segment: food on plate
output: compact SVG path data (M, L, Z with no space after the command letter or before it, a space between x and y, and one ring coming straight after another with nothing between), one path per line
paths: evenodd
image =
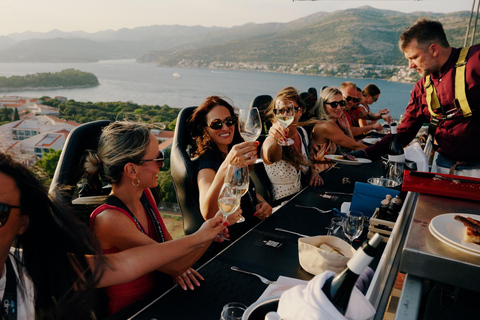
M454 219L461 222L466 226L465 237L465 241L473 243L478 244L480 245L480 221L472 218L470 217L464 217L460 215L455 215Z
M354 156L349 154L344 153L342 154L343 158L343 159L353 161L357 161L357 160Z
M344 256L344 254L339 250L333 246L330 245L326 243L321 243L319 247L319 249L325 252L339 255L340 256Z

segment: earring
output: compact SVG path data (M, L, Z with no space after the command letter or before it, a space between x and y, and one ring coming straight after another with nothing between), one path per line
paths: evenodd
M132 180L132 185L135 185L133 186L138 187L140 183L140 181L136 176L134 180ZM134 183L135 179L137 181L136 184Z

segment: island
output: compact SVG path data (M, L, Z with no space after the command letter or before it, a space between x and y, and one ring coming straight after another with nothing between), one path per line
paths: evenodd
M99 85L99 82L97 78L94 74L73 69L65 69L61 71L53 73L39 73L22 76L0 77L0 92L24 91L58 89L71 88L79 88L94 87Z

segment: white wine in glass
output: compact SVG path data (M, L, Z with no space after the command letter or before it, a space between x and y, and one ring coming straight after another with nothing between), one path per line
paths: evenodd
M228 184L224 184L219 194L218 200L218 204L220 211L221 211L224 218L225 219L239 208L240 204L240 198L234 194L234 193L231 189L231 188Z
M239 114L239 130L241 135L245 141L256 141L260 135L262 130L262 124L260 114L258 108L252 108L248 109L240 109Z
M285 129L294 121L295 111L293 102L288 100L279 100L276 106L275 112L277 121L281 123ZM294 142L291 138L287 138L283 140L278 142L279 145L286 146L291 146Z
M226 172L224 180L224 184L226 184L230 186L231 193L240 198L247 193L249 185L250 178L249 177L249 170L247 165L243 164L234 164L236 165L229 164ZM245 218L243 216L236 222L239 223L244 222Z

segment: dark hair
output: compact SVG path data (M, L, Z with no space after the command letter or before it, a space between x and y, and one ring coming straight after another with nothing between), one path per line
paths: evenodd
M373 97L380 94L381 93L379 88L374 84L373 83L368 85L363 89L362 94L364 96L365 96L369 95Z
M125 165L130 162L137 163L141 160L146 153L150 142L150 132L149 128L146 124L132 121L116 121L103 128L102 133L99 139L98 147L96 152L91 151L87 154L84 166L85 172L92 177L98 173L106 182L116 183L120 182Z
M91 243L93 238L87 226L76 218L70 209L48 196L47 190L30 170L15 161L8 155L0 152L0 171L14 180L20 194L20 214L29 216L29 224L27 229L23 234L18 235L15 243L16 251L15 257L18 265L24 266L35 287L35 305L36 319L87 319L94 302L95 294L94 290L104 270L105 262L99 251L100 246L96 243ZM91 271L84 254L97 254L96 268ZM19 267L18 271L20 275L23 268ZM23 248L23 253L18 251Z
M422 50L426 51L432 43L436 43L441 46L445 48L449 48L450 46L445 33L443 27L441 23L437 21L429 20L425 18L420 18L411 26L402 32L400 36L399 43L399 47L402 51L409 45L411 41L415 39Z
M224 99L217 96L209 96L203 103L194 110L189 120L189 129L193 138L195 139L197 148L193 155L194 156L201 156L207 149L211 149L215 151L220 152L216 144L212 142L211 138L206 128L207 127L206 118L208 113L217 106L222 106L229 110L231 116L237 116L234 107ZM234 137L229 147L244 141L239 132L238 126L235 126L234 133Z

